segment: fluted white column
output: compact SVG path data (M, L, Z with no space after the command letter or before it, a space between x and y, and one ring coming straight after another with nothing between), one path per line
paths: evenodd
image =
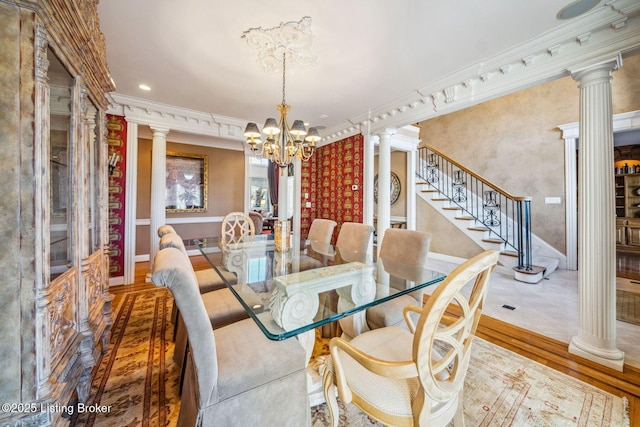
M416 174L417 152L417 148L415 147L411 150L406 152L407 162L406 166L407 170L406 177L406 211L407 221L406 228L412 230L416 230L416 221L417 211L416 206L417 198L413 196L416 194Z
M573 78L579 83L580 97L579 172L578 190L579 194L579 239L580 243L578 256L579 266L579 314L578 335L572 338L569 348L569 352L620 371L623 371L624 353L616 348L616 331L615 222L614 182L612 169L613 161L613 146L611 72L617 68L618 60L612 60L572 73Z
M380 140L378 154L378 163L377 210L377 243L379 248L384 237L384 232L390 225L390 215L391 205L390 201L391 193L390 189L391 183L391 137L395 132L387 128L380 136Z
M149 253L150 271L153 264L154 258L159 249L159 239L157 231L160 226L165 224L166 218L165 204L166 190L166 138L169 130L165 128L150 127L153 132L151 171L150 223L150 244Z
M374 212L374 191L373 186L375 171L374 173L375 150L373 137L367 134L364 138L364 145L363 149L364 157L364 166L362 186L361 190L363 190L363 223L373 226Z
M124 256L124 284L133 284L135 280L136 215L137 185L138 168L137 170L138 158L138 123L127 119L126 172L125 217Z

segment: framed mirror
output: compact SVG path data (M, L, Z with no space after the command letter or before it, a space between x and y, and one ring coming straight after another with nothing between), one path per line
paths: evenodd
M185 153L168 152L166 158L166 188L165 205L167 213L198 212L206 212L207 208L208 159L206 155L191 154Z

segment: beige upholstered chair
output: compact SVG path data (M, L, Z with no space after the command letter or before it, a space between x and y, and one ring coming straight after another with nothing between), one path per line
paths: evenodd
M343 260L349 262L353 262L357 261L362 262L367 262L367 255L372 255L372 237L374 230L374 226L359 223L349 222L344 222L341 227L336 242L336 251L338 256Z
M256 232L254 223L248 215L242 212L232 212L227 214L223 220L221 228L220 245L224 246L231 243L243 243L252 241Z
M162 236L160 240L160 250L167 248L176 248L184 255L185 261L193 273L212 327L215 329L249 317L246 311L238 300L226 286L220 275L212 268L204 270L194 271L181 238L176 233L169 233ZM172 320L174 324L174 338L175 344L173 357L175 362L182 370L184 375L184 363L189 347L187 332L181 315L174 300L172 315ZM227 273L230 283L235 283L236 277L231 273Z
M336 241L334 262L367 262L373 259L372 237L374 230L373 226L351 222L344 222L341 227ZM337 327L339 323L348 330L351 330L348 326L350 323L342 319L325 325L321 329L321 334L323 338L330 338L339 335L341 329ZM323 303L328 311L335 312L337 309L338 299L337 294L332 293L324 296Z
M158 237L162 237L167 234L177 234L174 228L170 225L165 224L165 225L160 226L157 231Z
M383 240L380 245L378 256L382 260L427 268L427 260L431 239L431 234L412 230L390 228L385 230ZM392 325L406 327L403 318L403 308L408 305L414 305L421 306L424 290L420 290L399 297L367 309L367 323L370 329L374 329ZM394 281L390 285L394 287L404 287L403 281L394 285ZM395 280L392 275L391 280Z
M207 315L206 310L190 267L185 263L184 254L176 248L166 248L158 252L153 263L152 282L157 286L167 287L172 293L182 314L190 340L192 350L187 358L184 385L177 425L181 427L202 426L310 426L310 411L307 391L306 358L304 349L296 339L269 341L250 318L213 330Z
M333 231L337 224L335 221L324 219L314 219L309 230L307 238L310 244L306 255L300 257L299 264L299 270L302 271L326 265L327 261L334 255L333 248L330 243L332 237Z
M204 269L195 271L196 278L201 294L226 287L225 283L218 273L212 268ZM174 247L179 249L187 255L186 249L184 245L183 240L178 234L173 233L169 233L161 236L159 245L160 249L167 247ZM232 284L236 282L236 277L233 273L227 272L223 272L225 279Z
M251 211L247 213L249 217L250 217L254 224L254 228L255 234L261 234L263 229L264 220L263 216L259 212Z
M446 426L453 418L455 426L463 426L463 385L469 362L471 346L486 294L490 274L497 262L499 253L494 251L485 251L459 266L443 281L429 298L423 309L413 306L405 308L405 318L410 322L408 314L415 311L421 315L416 325L409 323L410 331L394 326L368 331L356 337L350 342L340 338L333 338L329 343L334 368L325 371L324 390L334 427L338 425L338 410L335 394L335 385L338 390L338 395L345 404L353 403L366 413L387 425L418 426Z
M317 241L323 243L330 243L332 238L333 232L337 224L335 221L326 219L320 219L318 218L313 220L308 233L307 239L313 241Z

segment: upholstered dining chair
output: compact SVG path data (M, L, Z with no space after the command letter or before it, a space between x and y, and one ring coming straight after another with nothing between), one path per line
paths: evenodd
M254 232L257 234L261 234L263 230L264 220L264 219L261 213L255 211L251 211L247 213L249 217L250 217L254 224Z
M338 426L338 410L335 390L337 386L338 396L345 404L352 403L369 415L386 425L419 426L445 426L453 419L455 427L464 426L463 405L463 386L471 354L471 347L487 291L490 275L497 262L499 253L495 251L485 251L457 267L437 288L422 308L411 306L404 309L410 331L395 326L391 326L365 332L349 342L341 338L333 338L330 342L332 365L324 373L323 386L333 426ZM420 314L417 324L411 323L409 315L412 311Z
M225 283L222 278L214 268L206 268L195 271L196 279L201 293L204 293L219 289L226 287ZM188 256L183 240L178 234L165 234L160 239L159 247L162 249L166 247L174 247L181 250L183 252ZM222 272L222 273L227 281L233 285L236 281L236 277L233 273L227 272Z
M193 273L212 328L215 329L249 317L243 306L226 286L222 278L213 268L202 270L194 271L182 239L178 234L169 233L162 236L160 240L160 250L167 248L176 248L185 256L184 260ZM172 321L174 325L174 331L173 336L175 344L173 357L174 361L181 370L180 381L180 390L183 383L185 360L189 350L189 343L184 321L174 300L172 315ZM230 283L235 283L236 277L231 273L225 273Z
M167 234L177 234L175 230L171 225L165 224L158 227L157 233L160 238Z
M360 223L350 222L344 222L341 226L336 240L334 262L361 262L365 263L371 260L373 256L372 239L374 228L373 226ZM338 336L340 332L345 330L338 327L338 324L349 332L351 323L344 319L324 325L321 329L321 337L326 338ZM337 310L338 298L335 292L324 296L323 303L327 310L334 312Z
M224 217L221 227L220 246L224 246L231 243L241 243L253 241L256 232L253 220L248 215L243 212L231 212Z
M345 222L341 225L335 245L337 255L343 260L349 262L367 262L367 255L372 255L372 238L374 230L373 226L360 223L350 222Z
M182 314L191 345L191 350L187 358L184 383L177 425L181 427L192 426L245 426L258 425L281 426L310 426L310 410L307 389L306 358L305 352L298 340L270 341L262 333L253 320L247 319L213 330L193 275L180 250L175 248L164 248L156 254L153 265L152 282L157 286L167 287L171 292Z
M337 224L334 220L316 218L312 222L308 234L307 239L313 241L329 244L331 241L332 235Z
M413 230L390 228L384 231L384 236L379 248L378 257L382 260L427 268L427 260L432 236L428 233ZM403 316L403 308L408 305L415 305L422 306L422 301L424 290L418 290L367 309L366 317L369 328L374 329L393 325L405 327ZM391 280L395 280L392 275Z
M203 294L214 290L221 289L226 287L224 280L214 268L206 268L194 271L200 292ZM178 234L172 233L167 233L160 238L159 248L174 247L181 250L184 254L188 256L183 240ZM227 281L232 284L236 283L236 277L233 273L227 272L222 272L222 273Z

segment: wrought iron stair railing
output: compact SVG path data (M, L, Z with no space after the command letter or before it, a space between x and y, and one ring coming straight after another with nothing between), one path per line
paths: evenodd
M429 147L423 147L418 150L418 164L416 168L418 178L447 199L455 207L461 210L467 218L473 219L494 238L504 243L505 252L516 252L518 261L515 270L523 272L533 272L532 257L531 222L531 197L523 196L514 196L461 165L445 155Z

